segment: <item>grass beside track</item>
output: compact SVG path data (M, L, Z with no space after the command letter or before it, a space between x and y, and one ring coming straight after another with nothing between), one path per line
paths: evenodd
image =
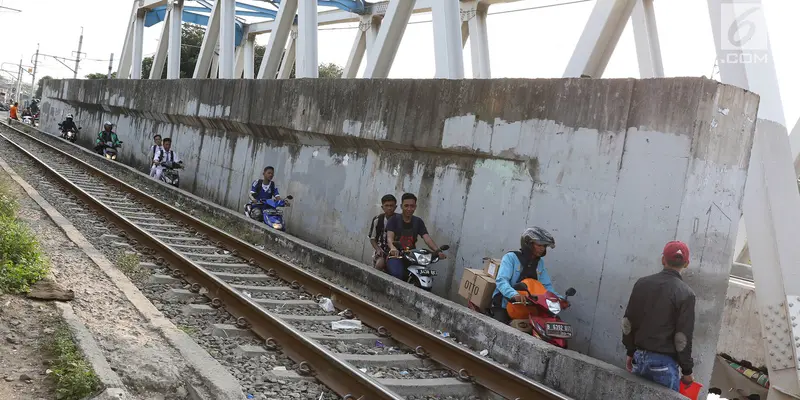
M61 400L81 400L98 391L100 387L100 382L91 366L83 357L80 351L74 342L70 330L62 323L56 330L51 340L47 345L47 349L54 357L51 365L52 375L56 383L56 399Z

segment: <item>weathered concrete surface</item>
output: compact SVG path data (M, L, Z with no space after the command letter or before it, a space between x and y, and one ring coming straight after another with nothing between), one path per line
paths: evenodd
M559 245L546 259L558 288L578 288L575 306L564 317L576 326L575 349L620 366L623 359L619 323L632 283L640 277L658 271L661 247L674 237L686 241L693 250L692 268L686 278L698 294L695 348L697 378L710 378L748 163L758 99L756 94L700 78L646 80L591 80L587 79L459 81L349 80L313 81L51 81L45 86L43 125L52 130L63 114L75 111L82 126L100 126L105 118L115 122L126 145L121 160L143 168L153 132L173 137L189 167L182 177L188 190L237 211L246 195L246 187L265 164L275 165L282 192L298 198L287 216L292 234L359 260L366 260L370 251L365 239L369 218L378 211L378 199L385 193L417 192L421 200L418 214L425 219L437 242L453 244L450 263L441 266L436 293L452 295L463 268L476 266L484 256L495 256L516 248L519 233L528 225L545 226L555 234ZM396 303L421 315L440 308L419 299L428 296L393 284L365 269L317 255L305 260L341 274L367 292L390 285L381 295L404 299ZM283 248L294 241L289 236L269 233L270 248ZM307 244L290 245L295 256L311 252Z
M748 360L756 367L766 365L765 348L761 333L761 325L758 313L758 305L756 299L756 295L753 283L739 279L731 278L726 298L726 303L722 316L722 323L717 348L718 353L725 353L738 360Z

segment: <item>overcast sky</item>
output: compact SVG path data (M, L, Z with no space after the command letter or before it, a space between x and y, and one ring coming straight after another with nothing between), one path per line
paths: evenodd
M133 2L125 0L0 0L0 5L20 9L22 13L0 12L0 25L6 35L0 46L0 62L17 64L22 57L24 64L30 64L38 42L43 54L74 58L82 25L84 29L83 51L88 59L81 63L80 76L93 72L106 72L111 52L118 59ZM524 0L513 4L491 6L488 22L492 77L554 78L561 77L594 3L590 2L533 10L523 10L531 7L562 2L567 0ZM713 42L706 0L656 0L655 5L666 76L711 76L715 58ZM800 115L800 79L795 72L800 59L796 39L800 37L800 24L796 23L800 10L800 0L763 0L788 126L792 128ZM408 27L390 75L394 78L431 78L434 74L432 27L429 14L414 15L412 21L421 21ZM319 36L319 61L345 65L356 29L331 29L329 25ZM605 73L606 78L639 77L632 31L629 23ZM50 57L41 57L39 76L71 77L73 73ZM155 51L161 24L145 29L144 54L149 55ZM464 59L467 75L471 77L471 66L468 45ZM4 63L0 69L14 70L14 66ZM269 35L261 35L259 42L264 45ZM17 32L16 40L10 40L10 32Z

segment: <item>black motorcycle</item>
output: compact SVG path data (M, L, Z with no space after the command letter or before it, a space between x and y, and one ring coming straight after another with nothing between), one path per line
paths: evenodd
M63 129L62 123L59 123L58 125L61 131L61 135L60 137L73 143L76 141L78 132L80 131L81 127L74 127L67 129Z

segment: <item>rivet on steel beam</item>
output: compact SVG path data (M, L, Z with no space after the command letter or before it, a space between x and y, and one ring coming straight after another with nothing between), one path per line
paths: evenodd
M379 336L386 337L391 337L391 333L388 329L383 326L379 326L377 330Z
M274 338L270 337L266 339L265 343L265 347L270 350L277 350L278 348L278 344L276 340Z
M300 284L298 281L294 280L290 283L291 288L294 289L299 289L301 285Z
M249 327L249 324L247 320L243 317L239 317L236 322L236 326L243 329Z
M421 346L417 346L415 349L415 355L421 358L427 358L430 356L428 352Z
M458 374L457 379L458 379L465 382L470 382L474 379L473 378L469 373L467 370L462 368L458 372Z
M162 257L158 257L156 261L156 264L160 266L164 266L166 262L164 258Z
M297 372L300 374L303 375L310 375L313 371L310 365L307 361L304 361L299 364Z
M190 291L194 293L199 293L202 288L202 286L198 283L193 283L190 288Z
M267 275L271 277L275 277L276 275L276 271L274 269L270 268L267 272Z
M221 300L218 298L213 298L211 302L211 307L215 308L219 308L223 305Z

